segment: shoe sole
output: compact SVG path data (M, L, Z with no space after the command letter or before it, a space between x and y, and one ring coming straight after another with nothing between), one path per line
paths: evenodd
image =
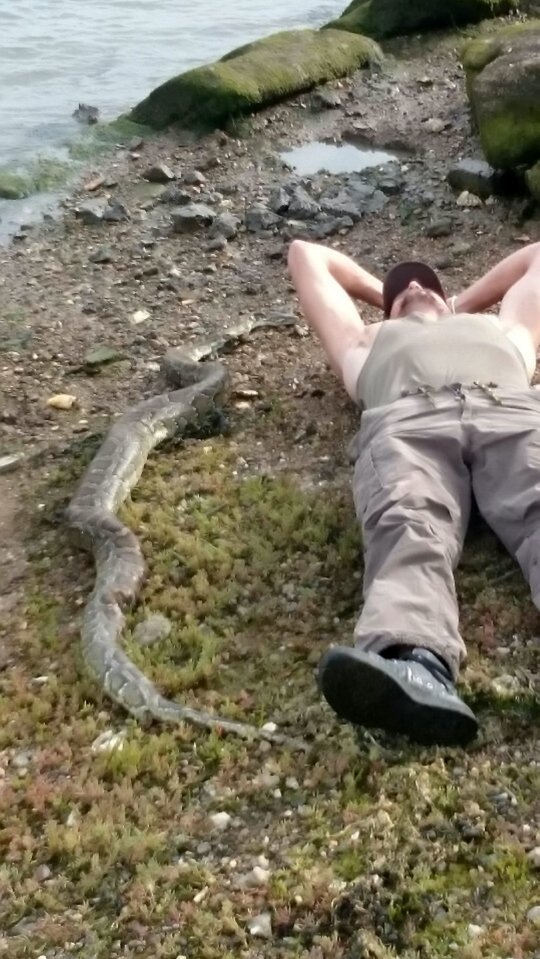
M442 704L431 690L415 686L396 676L382 658L375 660L372 654L363 654L351 649L332 649L322 658L319 669L319 686L326 700L339 717L356 725L368 728L377 728L393 734L404 735L416 742L425 745L464 746L476 736L479 727L475 717L465 703Z

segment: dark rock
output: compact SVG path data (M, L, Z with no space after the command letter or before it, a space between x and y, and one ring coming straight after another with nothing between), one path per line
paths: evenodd
M265 204L255 204L246 212L245 219L245 224L248 231L253 232L258 232L271 230L280 224L281 218L270 210Z
M113 258L113 252L111 247L107 246L102 246L90 254L89 258L90 262L100 264L104 264L112 262Z
M206 183L206 179L200 171L196 170L188 171L183 175L183 182L189 185L198 186L204 185Z
M171 216L174 233L195 233L210 226L213 222L215 218L215 212L209 207L203 204L196 203L192 203L186 206L179 207L171 211Z
M486 161L479 159L467 158L458 162L448 171L447 179L451 187L458 192L466 191L484 199L492 195L496 192L497 173Z
M270 198L269 205L272 211L277 214L283 214L288 210L290 202L290 194L282 187L280 187L273 192Z
M445 217L441 217L431 222L426 229L426 236L433 238L437 238L450 236L452 234L454 227L453 221L449 218Z
M106 207L103 215L103 219L110 222L122 222L130 219L130 214L125 204L120 200L112 198L109 201Z
M228 240L232 239L237 236L242 221L232 213L227 211L218 215L212 224L211 235L213 238L221 236Z
M165 184L175 179L175 175L169 166L163 163L158 163L148 168L143 174L144 179L152 183Z
M0 475L3 474L14 471L21 466L25 458L25 454L21 452L17 453L0 455Z
M327 237L352 229L355 221L349 216L340 216L342 217L331 218L317 226L316 236L321 239Z
M210 240L206 246L206 250L209 252L218 252L223 250L227 247L228 243L227 239L222 235L218 235Z
M169 203L179 206L189 205L192 201L192 197L189 193L174 185L167 186L160 196L160 202Z
M351 219L354 223L361 219L362 213L357 204L352 200L348 194L340 194L332 199L321 199L321 210L326 214L334 218L341 218L345 217Z
M93 199L87 201L79 206L75 211L76 216L86 225L94 225L101 224L105 218L105 214L108 204L106 200L98 199Z
M313 93L311 100L311 106L316 110L336 109L342 107L342 100L338 93L334 91L321 88Z
M72 114L73 118L79 122L84 124L93 125L97 123L99 118L99 109L90 105L79 103L78 107Z
M312 220L320 211L320 206L307 192L303 187L298 186L292 189L288 210L288 215L295 219L304 220Z

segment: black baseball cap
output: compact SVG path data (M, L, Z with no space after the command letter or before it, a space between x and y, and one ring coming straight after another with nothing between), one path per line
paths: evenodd
M437 275L433 269L421 261L404 261L389 270L383 281L383 307L385 316L389 317L394 300L412 281L416 281L423 287L431 290L438 294L446 303L446 295Z

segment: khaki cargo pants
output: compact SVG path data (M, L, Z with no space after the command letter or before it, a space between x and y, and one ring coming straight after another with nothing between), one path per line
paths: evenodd
M533 602L540 610L540 390L515 391L500 389L455 387L437 391L406 396L388 405L362 413L361 427L350 449L355 463L353 492L357 514L362 526L365 557L363 609L355 630L355 644L362 649L380 653L394 645L419 645L443 657L455 676L467 653L459 631L458 608L453 572L460 558L469 518L472 490L481 514L519 564L531 588Z

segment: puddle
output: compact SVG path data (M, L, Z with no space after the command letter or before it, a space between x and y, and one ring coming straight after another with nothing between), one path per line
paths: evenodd
M314 141L288 151L281 154L281 158L300 175L312 175L322 172L333 174L353 173L392 162L397 162L397 156L386 151L357 147L351 144L337 145Z

